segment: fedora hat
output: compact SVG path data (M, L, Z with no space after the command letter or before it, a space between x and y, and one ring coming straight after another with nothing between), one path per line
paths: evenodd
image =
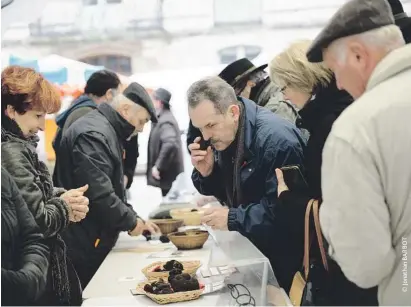
M251 61L246 58L242 58L233 62L221 71L218 76L234 87L241 81L245 80L248 76L254 72L258 71L263 70L269 65L265 64L258 67L254 65Z
M391 7L393 15L394 15L395 23L401 30L405 39L407 43L411 43L411 17L407 16L400 1L398 0L388 0L388 2Z

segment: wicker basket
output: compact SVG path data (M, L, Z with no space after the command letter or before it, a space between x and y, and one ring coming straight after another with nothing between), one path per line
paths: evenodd
M143 288L147 282L143 282L143 283L138 284L137 289L140 293L143 293L152 300L158 304L165 304L182 302L186 301L195 300L199 298L203 292L203 289L196 290L192 291L182 292L178 292L170 294L154 294L146 292Z
M153 272L154 269L159 266L162 266L167 263L165 262L158 261L151 264L142 269L142 273L145 275L148 280L157 280L160 278L167 280L169 276L169 272L168 271L162 272ZM183 273L187 273L191 275L195 275L198 269L201 265L201 261L182 261L183 269L184 267Z
M186 230L188 231L172 233L168 235L168 237L173 244L180 250L184 250L201 249L207 240L209 236L209 232L202 230ZM176 235L180 233L184 233L187 235L180 236Z
M177 231L179 227L181 227L183 224L183 220L169 219L152 219L150 221L156 224L160 229L163 235L164 234L168 234Z
M204 213L205 212L201 210L193 212L190 211L194 208L185 208L181 209L174 209L170 210L170 214L173 219L181 219L184 221L184 225L189 226L197 226L201 225L201 219Z

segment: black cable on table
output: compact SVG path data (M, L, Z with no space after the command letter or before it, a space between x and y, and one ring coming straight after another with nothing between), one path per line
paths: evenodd
M235 299L238 306L256 306L255 300L251 293L247 287L241 284L227 284L227 286L230 291L231 296ZM239 298L248 298L248 302L241 303ZM240 294L240 292L239 288L243 288L246 292L247 293ZM243 300L246 301L246 299Z

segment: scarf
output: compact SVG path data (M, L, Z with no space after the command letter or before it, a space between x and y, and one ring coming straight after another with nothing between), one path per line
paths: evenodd
M232 167L222 167L224 175L228 182L225 185L226 194L227 198L227 205L229 208L234 207L238 207L242 200L240 170L243 163L244 157L244 139L245 129L244 125L245 117L245 110L244 106L241 101L239 105L240 109L240 116L237 133L233 143L232 154L232 158L221 162L226 163L232 163Z

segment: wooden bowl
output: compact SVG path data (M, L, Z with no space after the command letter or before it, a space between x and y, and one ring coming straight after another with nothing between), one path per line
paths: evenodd
M166 235L167 234L172 233L178 230L178 228L182 226L183 224L183 220L169 219L152 219L150 221L156 224L160 229L162 233Z
M189 230L181 232L177 232L169 234L168 237L173 244L180 250L184 250L201 249L207 240L209 236L209 232L202 230Z
M200 210L192 212L192 210L197 208L184 208L180 209L174 209L170 210L170 214L173 219L181 219L184 221L184 225L189 226L197 226L201 225L201 219L204 213L204 211Z

